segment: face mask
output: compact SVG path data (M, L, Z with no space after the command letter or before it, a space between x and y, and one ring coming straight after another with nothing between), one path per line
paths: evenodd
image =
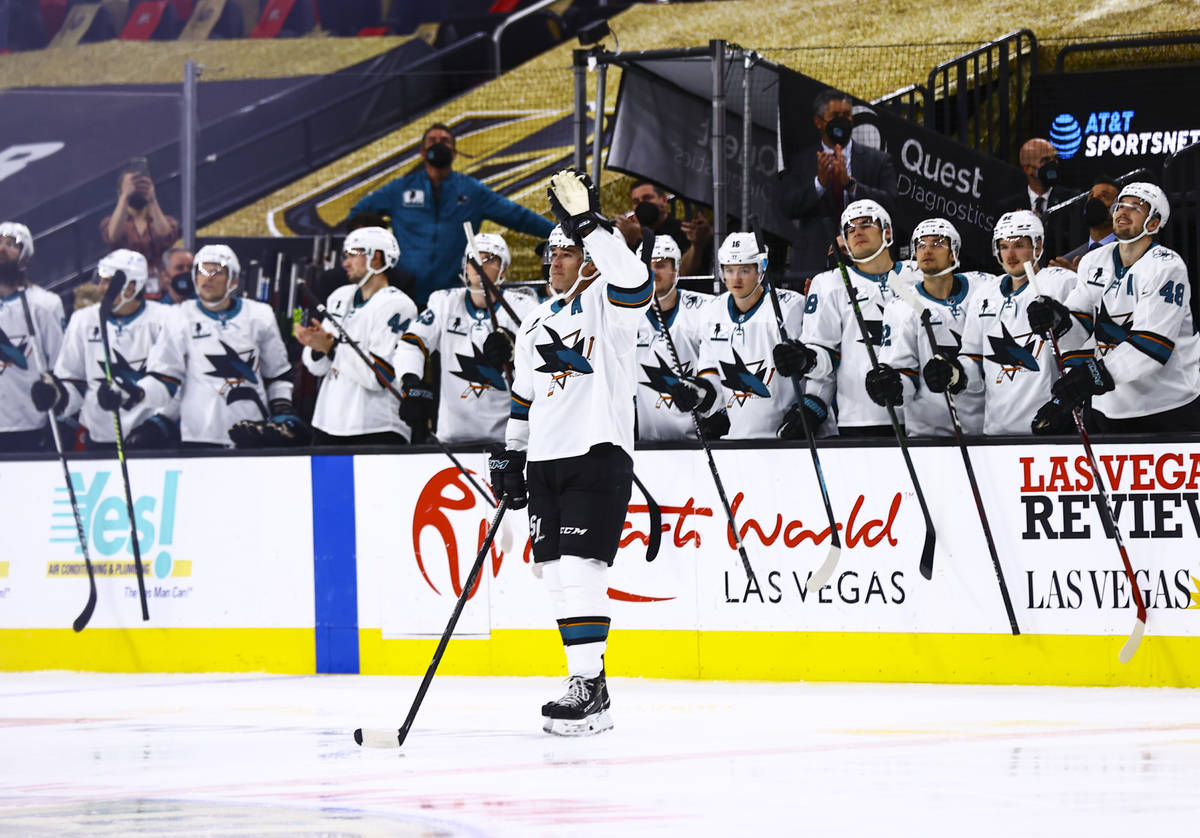
M142 194L138 192L135 192L130 195L127 202L130 207L134 209L143 209L148 203L148 199Z
M1049 189L1058 184L1060 177L1060 172L1058 160L1054 159L1039 168L1037 172L1037 177L1039 181L1045 188Z
M660 208L656 205L647 201L642 201L635 208L634 215L643 227L651 227L658 221L660 214Z
M840 116L829 121L825 127L825 136L832 145L837 145L844 146L851 140L852 125L852 121L848 118Z
M1098 227L1104 225L1111 215L1109 209L1101 199L1094 197L1089 197L1086 201L1084 207L1084 220L1088 227Z
M194 295L194 287L192 279L192 275L190 271L184 271L176 274L170 278L170 285L176 295L184 299L191 299Z
M427 149L425 155L427 162L435 168L440 169L448 167L452 163L453 157L453 151L447 142L439 142Z

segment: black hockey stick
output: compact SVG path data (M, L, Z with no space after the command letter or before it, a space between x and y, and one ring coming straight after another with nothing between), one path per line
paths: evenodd
M661 521L661 510L657 502L635 473L631 472L633 481L643 495L647 503L647 513L650 521L646 554L644 559L648 562L654 561L660 551L662 530Z
M943 392L957 443L959 447L976 505L992 564L996 575L1012 634L1016 636L1020 634L1014 610L985 509L953 395L947 390ZM932 353L936 355L939 349L932 326L930 309L922 304L915 293L903 282L896 279L894 274L889 280L889 286L897 296L911 307L917 315L928 340Z
M509 505L509 497L506 493L500 499L483 542L446 627L436 648L428 668L415 696L405 720L399 729L356 729L353 734L356 744L367 747L384 748L402 747L405 741L466 603L478 578L503 516Z
M803 432L809 448L827 517L831 535L831 545L825 560L810 577L806 585L808 592L818 590L825 585L832 574L840 557L841 543L836 521L815 442L814 429L809 428L807 420L804 414L801 384L798 377L792 375L791 379L795 394ZM772 283L768 283L768 292L774 311L781 342L788 341L788 336L777 291Z
M142 617L143 621L148 621L149 617L144 575L132 498L130 481L123 446L123 432L118 407L112 411L116 442L116 450L122 477L126 506L130 524L130 537L136 572ZM110 387L114 387L114 378L112 372L110 343L107 331L108 319L112 312L116 298L126 286L126 278L123 271L116 271L110 279L104 296L99 305L100 332L102 340L106 381Z
M88 576L89 586L89 595L84 607L71 626L75 632L81 632L92 618L97 601L97 590L85 532L78 506L77 499L66 456L57 423L52 408L47 410L47 416L58 457L61 464L79 541ZM39 374L48 371L23 285L18 290L25 317L28 333L34 345L34 355L39 368Z
M887 409L894 432L912 482L924 520L926 532L919 568L921 575L928 580L932 578L933 563L936 535L931 517L909 450L905 435L893 406L888 405ZM858 297L840 249L834 239L834 253L872 368L876 368L879 364L859 302Z
M1097 508L1104 526L1112 534L1124 566L1124 570L1131 586L1136 609L1136 621L1129 637L1119 652L1118 658L1121 663L1128 663L1137 652L1146 629L1147 612L1126 547L1112 511L1111 501L1085 427L1080 410L1074 408L1072 415L1103 503ZM1057 336L1051 328L1050 338L1056 364L1060 375L1065 371ZM1037 297L1042 297L1034 276L1034 266L1029 262L1025 262L1025 270L1033 292Z
M502 295L483 270L481 257L475 243L474 230L469 220L462 223L467 237L469 253L467 259L469 266L475 270L480 278L486 306L489 314L493 332L499 332L500 328L498 317L496 313L493 298L502 302L510 316L516 323L520 322L507 304L503 299ZM506 364L501 372L511 389L513 374L511 364ZM468 298L471 292L468 284L467 292Z

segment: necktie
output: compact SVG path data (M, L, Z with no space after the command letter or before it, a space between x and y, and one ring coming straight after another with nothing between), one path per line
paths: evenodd
M1046 199L1044 196L1040 196L1035 200L1034 211L1040 216L1044 214L1046 207Z
M1100 241L1090 240L1088 244L1087 250L1089 252L1101 246Z

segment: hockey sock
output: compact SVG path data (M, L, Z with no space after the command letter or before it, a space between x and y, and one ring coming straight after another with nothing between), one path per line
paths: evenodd
M593 678L599 675L602 669L610 621L607 578L608 566L602 561L574 556L563 556L560 560L547 563L544 576L551 594L555 614L566 653L569 674Z

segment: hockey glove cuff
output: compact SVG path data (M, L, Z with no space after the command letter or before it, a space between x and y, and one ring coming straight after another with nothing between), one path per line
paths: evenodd
M730 423L727 410L720 410L715 412L710 416L700 418L700 428L706 439L720 439L730 432Z
M402 399L399 406L399 415L402 421L415 430L425 428L434 413L434 393L428 384L415 374L407 373L402 376Z
M565 234L574 240L581 247L586 236L599 226L611 232L612 224L601 214L598 194L589 176L574 169L564 169L552 176L547 192L552 213Z
M806 424L810 433L815 434L818 428L826 419L828 415L828 408L825 402L817 396L811 395L804 395L800 403L793 403L785 414L782 422L777 431L777 437L782 440L793 440L803 437Z
M1031 423L1032 433L1036 435L1051 435L1068 433L1075 428L1073 413L1056 398L1040 406Z
M1103 361L1088 357L1083 363L1070 367L1059 380L1052 385L1050 393L1069 409L1079 408L1093 396L1109 392L1115 388L1115 384Z
M155 414L131 430L125 437L125 447L129 449L154 450L170 449L177 448L180 443L180 428L175 422L160 414Z
M526 452L507 449L501 445L496 445L491 450L488 465L492 490L498 500L507 494L509 498L509 504L512 509L523 509L528 502L525 474Z

